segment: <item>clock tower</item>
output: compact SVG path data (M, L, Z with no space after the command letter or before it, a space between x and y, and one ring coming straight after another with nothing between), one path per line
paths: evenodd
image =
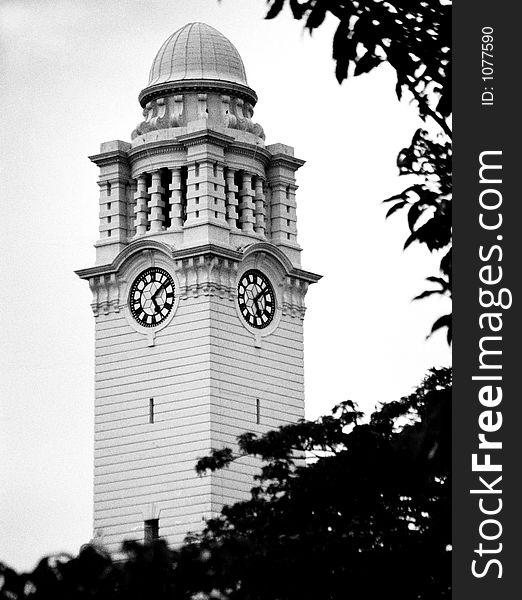
M111 551L118 551L122 540L162 537L177 546L188 532L202 529L205 519L217 514L223 506L247 498L259 465L247 457L234 462L229 469L199 477L194 470L196 460L214 449L235 445L236 436L246 431L261 433L304 417L303 346L304 299L308 286L321 278L301 268L296 225L295 173L303 164L285 144L265 145L263 128L252 120L257 95L248 85L242 59L230 41L209 25L191 22L166 39L153 62L148 84L139 96L144 118L132 133L130 143L117 140L101 144L100 153L89 158L100 168L100 236L96 244L96 266L76 272L91 285L95 323L95 404L94 535Z

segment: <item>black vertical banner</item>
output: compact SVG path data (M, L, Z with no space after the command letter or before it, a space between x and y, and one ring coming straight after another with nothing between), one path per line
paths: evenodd
M519 596L522 578L522 400L518 380L522 378L522 360L518 339L522 334L521 314L522 198L517 184L522 175L521 150L515 146L521 132L520 83L521 34L517 3L500 0L494 2L457 0L454 6L453 56L454 74L454 359L453 438L453 596L456 600L502 600Z

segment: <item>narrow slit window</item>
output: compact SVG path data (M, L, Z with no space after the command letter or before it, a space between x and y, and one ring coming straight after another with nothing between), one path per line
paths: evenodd
M144 520L144 543L147 544L151 543L159 538L159 519Z
M112 187L110 182L107 182L107 185L106 190L107 196L111 196L111 187Z
M110 217L112 216L108 216L107 219L107 223L111 223L112 218Z
M154 423L155 414L154 412L155 408L154 403L154 398L150 398L149 401L149 423Z
M260 424L261 420L261 414L260 399L256 399L256 424Z
M213 168L213 176L216 177L217 177L218 173L218 168L216 163L214 163Z
M108 202L106 206L107 210L110 210L111 208L111 202Z
M287 186L286 189L286 198L290 198L290 186Z
M111 230L107 230L107 237L111 237L112 233Z
M195 177L199 177L199 173L200 167L199 163L195 163Z

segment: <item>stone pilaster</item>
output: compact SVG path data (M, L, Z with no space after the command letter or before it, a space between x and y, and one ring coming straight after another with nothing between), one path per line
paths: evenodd
M97 252L97 262L99 263L111 260L121 251L128 240L128 186L131 179L128 151L130 147L128 143L117 140L101 144L100 154L90 157L91 161L95 163L100 169L99 182L100 191L99 206L99 226L100 238L96 244Z
M267 180L270 196L270 241L280 247L295 264L300 265L300 247L297 242L296 211L295 191L297 187L295 183L295 173L305 162L294 157L292 148L283 144L273 144L266 148L272 155L266 170Z

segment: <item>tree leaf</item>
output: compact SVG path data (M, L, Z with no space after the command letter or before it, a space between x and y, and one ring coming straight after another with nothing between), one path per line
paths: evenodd
M419 202L414 202L416 203L412 204L408 212L408 224L411 232L414 230L415 225L422 214L423 213L423 209Z
M322 24L325 18L327 10L327 2L324 0L316 0L316 1L311 10L306 23L306 27L311 31L316 28Z
M425 279L428 281L434 283L438 283L442 287L446 287L447 283L445 280L439 277L431 276L430 276Z
M290 0L290 6L293 15L296 20L300 20L309 8L310 2L307 1L302 3L298 0Z
M414 301L417 300L423 299L430 296L434 294L441 294L443 290L425 290L425 291L418 295L413 298Z
M390 208L387 212L385 218L389 217L394 213L402 208L407 204L407 200L404 200L399 202Z
M373 52L367 51L356 63L354 74L356 76L369 72L381 63L382 59L373 54Z
M285 0L273 0L273 3L270 8L265 17L265 19L269 20L274 18L280 13L284 6Z
M447 314L438 318L434 323L432 327L430 335L431 335L436 331L442 328L446 327L451 328L451 314Z
M335 72L337 80L340 83L347 78L349 65L350 61L354 59L356 55L356 42L348 37L349 35L349 28L347 22L341 21L334 35L333 44L332 56L336 62L336 68Z
M404 250L410 246L414 241L418 241L417 232L415 231L411 233L406 240L403 247Z

